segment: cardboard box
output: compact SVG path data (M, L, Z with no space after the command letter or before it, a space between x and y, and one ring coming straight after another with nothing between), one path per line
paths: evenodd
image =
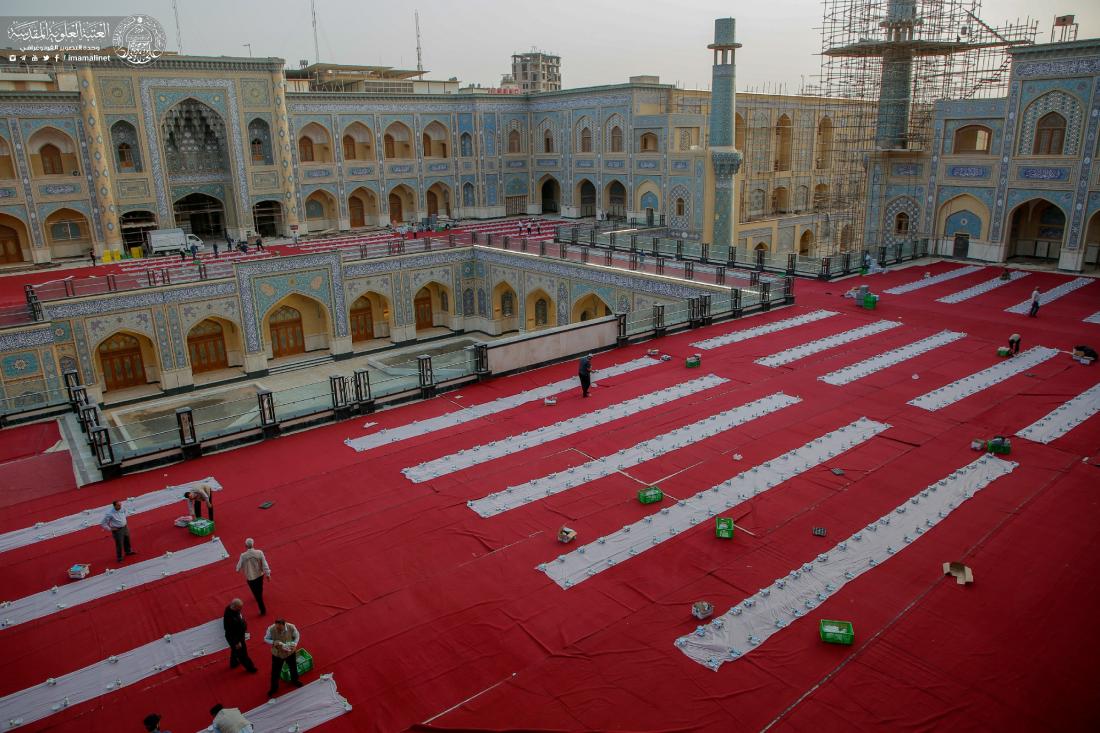
M578 536L576 531L566 526L562 526L559 530L557 537L558 541L566 544L572 542Z
M90 564L82 563L84 564L74 564L68 571L68 575L70 579L82 579L88 576L90 572Z
M970 567L960 562L945 562L943 565L943 571L945 575L950 575L956 578L957 584L964 585L969 584L973 582L973 574Z

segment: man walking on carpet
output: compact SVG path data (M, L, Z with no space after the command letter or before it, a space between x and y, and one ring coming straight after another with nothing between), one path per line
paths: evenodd
M592 355L588 354L581 358L579 366L579 370L578 374L582 390L582 397L587 398L591 383L591 363Z
M284 664L289 664L290 683L296 687L303 687L298 675L296 653L300 635L295 626L286 622L285 619L279 618L266 631L264 641L271 645L272 659L270 682L268 697L273 698L277 691L280 677Z
M138 554L131 549L130 535L128 525L128 512L123 507L122 500L115 500L104 516L100 526L111 532L115 545L117 562L121 563L124 559L124 555L129 556Z
M256 600L261 617L266 615L266 608L263 597L263 587L265 578L269 583L271 578L271 571L264 553L260 550L254 548L254 541L251 537L245 540L246 551L240 555L235 571L242 573Z
M248 654L246 643L246 637L247 623L241 611L244 603L238 598L234 598L226 608L223 615L223 625L225 637L230 649L230 669L235 668L241 664L250 674L258 671Z
M1029 317L1037 317L1037 313L1039 312L1041 296L1040 290L1037 288L1031 293L1031 303Z

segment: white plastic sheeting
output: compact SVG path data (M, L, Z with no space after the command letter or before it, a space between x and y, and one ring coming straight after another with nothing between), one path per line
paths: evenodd
M545 498L653 459L662 455L713 436L739 425L799 402L800 398L786 395L780 392L720 413L619 451L606 457L595 459L579 466L532 480L468 503L469 507L483 517L489 517L511 510L535 500Z
M839 313L826 310L817 310L802 315L777 321L752 328L743 329L690 344L695 348L704 349L711 349L792 328L833 316Z
M1040 294L1040 304L1045 305L1093 282L1093 278L1079 277L1055 287ZM1024 314L1029 313L1031 305L1031 297L1015 305L1005 309L1005 312L1020 314Z
M100 507L84 510L80 513L45 522L37 522L35 526L0 534L0 553L85 529L98 526L110 505ZM217 491L223 488L219 482L211 477L175 486L171 486L136 497L126 498L124 507L131 516L182 501L185 492L204 484Z
M350 711L353 707L338 692L332 674L323 674L316 680L253 709L243 713L245 718L252 723L255 733L297 733L315 728ZM211 725L197 733L212 731Z
M900 326L898 322L882 320L873 323L806 343L756 360L755 363L771 367L781 366L808 356Z
M1100 383L1069 400L1042 418L1016 433L1019 437L1046 444L1058 439L1100 411Z
M884 291L885 293L895 295L903 294L927 287L940 284L944 282L981 271L984 267L976 266L967 266L948 271L935 276L924 278L897 286Z
M0 603L0 628L7 628L58 612L68 608L183 572L208 565L229 557L219 539L215 538L210 541L152 559L116 569L108 569L104 573L66 584L14 601Z
M825 434L803 446L747 470L736 476L642 519L592 543L580 547L538 567L560 586L566 589L683 533L722 514L802 473L831 459L888 429L889 425L861 418L855 422Z
M409 480L418 483L461 470L585 430L605 424L682 398L730 381L711 374L704 377L666 388L563 421L500 440L470 448L410 467L401 470Z
M577 378L573 377L537 388L528 390L433 418L379 431L362 437L344 440L347 445L357 451L361 452L452 427L511 409L533 401L539 401L578 386ZM593 370L593 380L609 378L662 363L651 358L643 357L631 361Z
M932 350L966 337L965 333L945 330L934 335L875 356L821 376L817 378L831 385L844 385Z
M787 574L689 635L678 638L674 644L689 658L714 670L747 654L793 622L804 616L811 616L810 623L816 623L820 616L811 612L853 579L888 560L948 516L963 502L998 478L1011 472L1018 464L985 455L915 494L904 503L809 562L796 567Z
M1083 322L1092 323L1100 323L1100 311L1085 318Z
M1006 358L993 366L910 400L907 404L931 411L938 410L995 385L1013 376L1026 371L1058 354L1058 350L1044 347L1034 347L1010 358Z
M974 286L945 296L937 299L937 302L953 304L965 301L1027 276L1031 273L1016 270L1011 272L1007 280L998 277L984 282Z
M190 660L227 649L221 618L162 638L92 665L9 695L0 700L0 724L6 731L45 718L67 707L91 700L158 674Z

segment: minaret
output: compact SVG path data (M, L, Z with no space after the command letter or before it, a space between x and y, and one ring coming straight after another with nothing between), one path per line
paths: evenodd
M742 155L734 148L736 95L735 80L735 50L742 45L735 42L735 18L721 18L715 20L715 41L707 47L713 51L712 86L709 128L710 168L709 180L713 181L713 200L705 228L710 229L714 255L718 259L730 248L736 246L735 234L736 223L734 178L742 163Z

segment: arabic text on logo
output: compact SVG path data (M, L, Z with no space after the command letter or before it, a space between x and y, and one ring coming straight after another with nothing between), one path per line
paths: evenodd
M126 18L116 27L112 40L119 58L135 66L147 64L158 58L163 53L166 46L166 37L164 29L156 19L146 15L137 15Z

